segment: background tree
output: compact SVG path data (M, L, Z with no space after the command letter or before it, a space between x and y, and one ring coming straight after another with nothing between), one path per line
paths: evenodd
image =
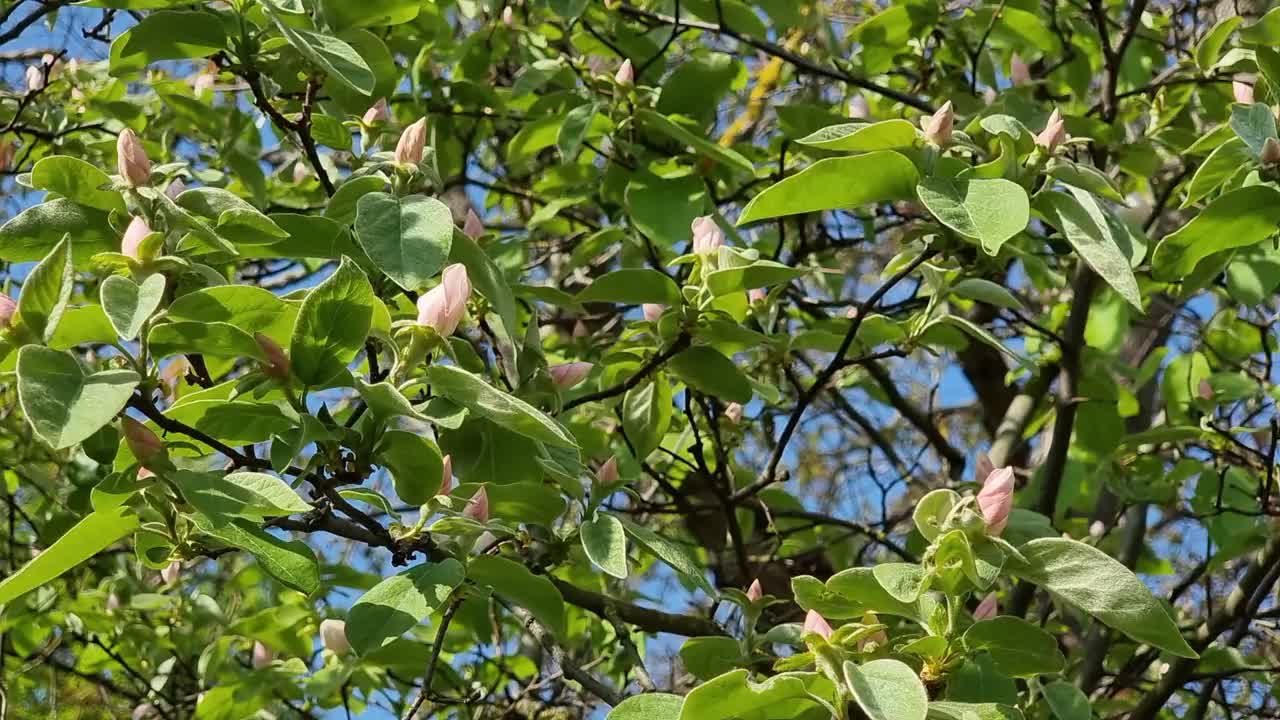
M109 718L392 717L656 720L1278 718L1275 343L1278 302L1280 12L1257 4L1007 0L971 3L696 0L362 0L0 0L0 156L7 220L0 229L0 460L5 504L0 513L0 716Z

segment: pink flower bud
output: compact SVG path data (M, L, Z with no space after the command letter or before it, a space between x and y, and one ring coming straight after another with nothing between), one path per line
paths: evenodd
M939 147L945 147L949 145L952 139L955 116L951 101L947 101L943 106L930 117L924 125L924 135L927 142Z
M25 75L25 80L28 92L34 92L42 90L45 86L46 82L43 68L38 65L31 65L26 68Z
M193 93L196 95L202 95L206 92L213 90L216 82L216 75L207 72L203 72L196 75L192 82Z
M277 379L285 379L289 377L291 368L289 359L283 348L272 339L261 332L257 332L254 336L257 343L266 359L263 370L267 376Z
M176 200L187 188L185 184L181 178L174 178L165 189L165 195L172 200Z
M739 403L735 402L731 402L724 410L724 415L731 423L738 424L742 421L744 410L743 406Z
M135 187L148 185L151 168L151 163L140 141L131 129L126 128L119 134L117 142L117 167L119 173L129 186Z
M335 655L342 656L348 653L351 648L345 630L345 621L336 619L326 619L321 622L319 630L323 647Z
M508 27L514 26L514 11L511 5L507 5L503 10L501 18L503 24Z
M596 478L601 485L611 485L618 482L620 478L620 473L616 456L611 456L600 468L597 473Z
M166 454L164 443L158 435L143 424L126 415L122 419L122 430L126 443L134 457L143 465L162 457Z
M1263 165L1270 167L1280 164L1280 141L1273 137L1268 137L1265 142L1260 153L1260 159Z
M1013 503L1013 495L1015 484L1013 469L1009 467L1002 467L988 474L984 481L983 486L977 495L977 501L989 535L999 536L1006 527Z
M443 337L451 336L466 313L466 304L472 290L465 266L458 264L451 264L444 269L441 283L419 297L417 304L418 313L417 324L422 327L430 327Z
M645 320L651 322L657 322L665 311L666 306L662 304L650 303L646 303L642 305L642 313Z
M997 602L995 593L988 593L973 611L973 620L979 622L983 620L989 620L994 617L1000 612L1000 608Z
M623 86L628 86L633 84L635 76L634 67L630 59L626 59L619 67L614 77L616 83Z
M747 293L749 304L763 303L768 298L768 291L763 288L751 288Z
M12 319L17 310L17 303L6 294L0 293L0 331L7 329L12 323Z
M362 123L369 126L387 122L390 118L390 110L386 98L379 98L377 102L368 108L362 117Z
M1090 524L1089 531L1090 538L1098 539L1100 538L1105 534L1106 530L1105 524L1100 520L1095 520Z
M1234 80L1232 84L1233 95L1235 102L1243 104L1250 105L1254 103L1254 88L1253 84L1239 80Z
M137 480L143 480L148 479L156 477L154 472L149 469L145 467L139 467L137 474Z
M172 585L178 581L180 577L182 568L181 563L175 560L170 562L161 572L162 581L167 585Z
M716 252L724 243L724 234L711 216L702 216L695 219L691 225L693 253L703 254Z
M562 391L567 390L581 383L590 373L594 364L585 362L570 362L549 367L548 372L557 388Z
M861 652L866 650L872 643L878 647L882 647L888 643L888 638L886 634L883 630L878 630L868 635L864 636L857 641L857 649ZM869 626L880 624L877 617L874 613L868 612L862 616L862 624Z
M974 477L976 478L980 477L985 478L995 469L987 453L983 452L978 455L976 461Z
M763 596L763 591L759 579L754 579L750 585L746 592L746 596L749 602L754 603L759 601Z
M427 128L425 116L411 125L403 131L395 150L394 157L396 162L405 165L416 165L421 162L426 141L426 134Z
M850 99L848 106L848 114L851 119L868 119L871 113L869 103L863 95L859 93Z
M585 338L590 335L590 331L586 324L580 320L576 320L572 332L572 337L578 339Z
M152 232L145 219L140 216L135 216L127 227L122 242L121 253L136 261L143 261L141 254L141 246L144 241Z
M443 458L443 463L441 485L437 495L446 496L450 495L453 485L453 475L451 454L446 454Z
M9 170L11 166L16 150L14 143L4 140L0 140L0 172Z
M483 223L479 216L473 210L469 208L464 221L463 232L465 235L473 240L477 240L484 235L486 231Z
M300 184L307 181L312 175L310 167L301 158L294 163L292 171L292 179L295 184Z
M255 642L252 651L252 668L259 670L270 666L274 658L272 651L260 642Z
M462 516L474 520L479 523L483 524L488 522L490 514L489 500L485 487L481 486L479 490L468 500L462 512Z
M1051 153L1066 140L1065 121L1056 107L1051 114L1044 129L1036 138L1036 144Z
M1026 85L1032 81L1029 67L1018 54L1014 54L1011 59L1010 64L1010 71L1009 78L1013 86Z
M105 610L108 612L113 612L119 609L121 603L119 597L114 593L110 593L105 604Z
M1214 397L1214 391L1210 382L1206 379L1201 379L1198 385L1198 395L1202 400L1211 401Z
M815 610L809 610L805 618L803 626L803 634L816 633L825 639L829 639L833 631L831 627L825 619Z

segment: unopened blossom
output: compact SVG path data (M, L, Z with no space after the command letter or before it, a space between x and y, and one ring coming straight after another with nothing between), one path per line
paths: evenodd
M121 603L118 595L114 593L110 593L105 603L105 610L108 612L113 612L119 609Z
M803 626L803 633L816 633L825 639L829 639L833 632L832 628L822 615L815 610L809 610L805 618Z
M994 536L999 536L1006 527L1013 503L1013 494L1015 485L1013 469L1009 467L1002 467L988 474L977 496L977 503L981 512L988 534Z
M597 473L596 478L598 482L603 485L611 485L618 482L620 478L620 473L616 456L611 456L600 468Z
M266 375L278 379L285 379L289 377L291 368L290 361L284 349L270 337L260 332L255 332L254 337L266 360L263 369Z
M870 117L870 107L865 97L859 93L851 98L848 105L848 113L850 118L855 119L866 119Z
M45 73L42 67L38 65L32 65L27 67L25 74L26 89L30 92L40 91L45 87L46 81Z
M763 288L751 288L747 293L749 304L763 303L768 298L768 291Z
M644 303L641 308L644 319L650 322L657 322L665 311L666 306L662 304L652 303Z
M695 219L691 225L693 251L698 254L704 254L716 252L724 243L724 236L722 231L711 216L702 216Z
M158 720L162 717L156 707L150 703L143 703L134 708L130 716L131 720Z
M998 604L996 592L991 592L983 598L973 612L973 617L975 621L981 621L993 618L998 614Z
M165 447L163 442L157 434L140 422L126 415L122 419L122 432L127 445L135 458L144 465L165 455Z
M451 454L446 454L443 458L443 462L441 484L437 494L443 496L448 496L452 492L453 480L452 461Z
M940 108L925 122L923 127L925 140L935 146L944 147L950 145L953 135L955 116L952 103L948 101Z
M13 323L13 318L17 311L17 303L6 294L0 293L0 331L6 330Z
M252 667L259 670L270 666L274 658L272 651L260 642L255 642L252 651Z
M170 562L161 572L162 579L166 585L171 585L177 582L181 574L182 567L180 562L175 560Z
M386 97L380 99L368 108L362 117L363 124L368 125L373 125L387 122L390 118L390 112Z
M857 643L857 648L860 652L866 650L871 644L881 648L888 643L888 637L882 628L868 635L861 637ZM862 625L871 626L879 624L879 620L874 613L868 612L863 615L862 620Z
M468 208L463 227L463 234L473 240L477 240L485 234L485 228L483 222L473 209Z
M202 95L206 92L213 90L216 82L216 76L207 72L203 72L196 75L192 83L193 91L195 95Z
M1036 138L1036 144L1051 153L1066 140L1065 121L1056 107L1051 114L1044 129Z
M1100 538L1105 534L1106 530L1105 524L1100 520L1095 520L1090 524L1089 531L1090 538L1098 539Z
M427 123L424 116L403 131L395 149L394 157L396 162L405 165L417 165L422 159L426 141Z
M508 27L514 26L514 9L508 4L503 10L501 18L503 24Z
M117 141L117 168L119 173L129 186L134 187L144 186L148 184L151 170L151 163L142 144L134 132L126 127L119 135Z
M465 266L454 263L443 270L441 283L419 297L417 304L418 314L417 325L431 328L441 336L446 337L453 334L466 312L466 305L472 290Z
M1250 105L1254 103L1254 88L1253 84L1239 80L1234 80L1232 84L1233 95L1235 102L1243 104Z
M325 649L338 656L342 656L348 653L351 648L345 630L345 621L336 619L327 619L321 622L319 630L322 644Z
M165 196L175 201L187 188L185 184L181 178L174 178L165 189Z
M763 592L761 584L758 578L752 581L746 592L746 596L749 602L754 603L759 601L763 596Z
M295 184L299 184L307 181L312 175L311 170L308 165L300 160L294 163L292 171L292 179Z
M15 144L6 140L0 140L0 172L10 169L16 150Z
M121 250L122 254L136 261L142 261L141 248L144 241L152 232L145 219L140 216L135 216L127 227L122 240Z
M1268 137L1265 142L1260 153L1260 159L1263 165L1268 167L1280 164L1280 142L1274 137Z
M1214 393L1211 383L1206 379L1201 379L1198 385L1198 395L1203 400L1209 401L1213 399Z
M1031 82L1031 78L1030 69L1026 62L1018 55L1014 54L1011 59L1010 64L1010 73L1009 77L1012 85L1016 86L1025 85Z
M594 364L586 362L570 362L549 367L548 371L556 387L561 390L568 390L582 382L590 374Z
M472 519L479 523L484 523L488 522L490 515L490 504L486 489L482 486L467 502L462 512L462 516Z
M626 59L619 67L615 74L614 79L619 85L626 86L633 84L635 76L634 68L630 59Z
M742 421L744 410L743 406L740 403L732 402L727 405L724 411L724 416L732 423L737 424Z

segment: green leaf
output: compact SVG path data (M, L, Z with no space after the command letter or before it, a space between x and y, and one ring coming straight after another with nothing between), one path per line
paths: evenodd
M54 334L47 343L49 347L58 350L69 349L82 344L108 344L116 341L118 336L99 304L93 304L79 307L70 307L65 310Z
M1217 147L1213 151L1198 168L1187 187L1186 196L1182 204L1183 209L1189 207L1218 189L1225 182L1255 161L1255 157L1246 143L1238 137L1233 137Z
M78 204L109 212L114 210L123 213L127 210L120 193L107 189L112 181L107 174L92 164L78 158L67 156L55 155L42 158L32 167L30 180L33 187L55 193Z
M1198 658L1197 654L1187 643L1167 610L1152 594L1149 588L1126 567L1101 551L1089 545L1065 538L1043 538L1030 541L1019 548L1026 562L1010 556L1006 565L1014 575L1044 588L1092 615L1105 624L1137 640L1181 657Z
M205 288L180 296L166 309L165 316L171 320L201 323L227 323L250 335L261 332L283 344L288 342L298 313L299 303L287 301L265 289L246 285L225 285Z
M1123 298L1136 308L1141 308L1141 298L1131 266L1131 254L1126 254L1126 244L1132 247L1127 231L1113 215L1105 212L1089 194L1083 191L1073 190L1071 195L1054 191L1037 193L1035 204L1036 212L1063 235L1085 262Z
M757 194L744 209L737 224L744 225L764 219L816 211L853 208L867 204L914 198L919 175L915 165L904 156L894 151L882 150L854 156L823 159Z
M501 322L500 332L509 340L513 341L510 348L501 355L504 367L513 377L516 358L514 339L518 337L516 301L502 271L475 241L459 231L454 233L449 258L449 263L460 263L467 269L468 277L474 289L484 297Z
M272 475L256 472L229 473L179 471L176 482L189 502L216 525L223 525L237 518L260 521L266 518L308 512L314 508L282 480Z
M306 595L310 595L320 588L319 565L313 552L307 544L299 540L285 541L246 521L237 520L221 525L215 525L209 518L196 513L193 517L199 530L231 547L243 550L253 555L265 571L281 583Z
M359 598L348 612L346 623L346 636L354 651L360 655L365 655L386 645L420 623L433 612L445 604L452 593L465 579L465 571L456 559L448 558L438 563L425 563L383 580Z
M468 568L468 576L473 582L492 589L497 595L527 610L544 626L559 638L567 638L564 601L560 593L548 578L541 575L535 575L522 564L503 557L488 555L483 555L472 560Z
M521 481L511 482L511 476L484 478L484 485L489 498L490 516L511 522L551 527L566 508L566 502L556 487L541 481ZM480 483L468 482L455 486L453 494L458 497L469 498L482 487ZM535 473L541 478L540 466L534 465ZM526 455L520 461L532 465Z
M623 526L629 536L647 551L702 588L708 595L715 596L715 591L705 576L705 570L694 558L687 547L663 535L660 535L645 527L622 519Z
M31 272L23 285L18 301L18 314L22 324L32 331L38 339L47 342L53 335L65 310L73 289L74 281L70 236L66 236Z
M357 217L358 207L358 201L366 194L382 191L387 186L387 179L381 175L375 174L348 179L337 187L335 193L329 200L324 212L324 217L344 225L352 224Z
M591 285L581 291L574 297L578 303L595 302L611 302L632 304L651 303L678 305L681 300L680 289L670 277L656 270L645 268L632 268L610 272L594 280Z
M755 260L751 264L716 270L706 275L705 280L713 295L717 297L737 292L787 283L797 278L807 275L810 271L804 268L795 268L770 260Z
M1022 712L1015 707L996 703L967 703L947 701L930 702L928 720L1024 720Z
M958 493L949 489L944 488L934 490L926 494L916 505L913 512L913 521L917 529L925 539L931 542L942 533L942 523L947 519L953 507L959 503L961 499Z
M575 160L588 131L599 109L599 105L595 103L587 103L574 108L567 113L557 135L556 145L566 163Z
M851 568L833 575L826 583L824 590L830 592L837 598L851 604L842 615L846 617L853 617L868 611L883 614L904 617L920 622L925 621L925 614L921 610L921 603L905 603L895 598L886 591L875 578L871 568ZM794 586L800 577L792 581Z
M418 16L422 3L418 0L364 0L356 5L346 0L323 0L320 4L326 20L331 27L339 28L367 27L396 25L412 21Z
M158 273L147 276L140 287L129 278L119 275L112 275L105 279L100 288L102 308L121 339L131 340L137 337L143 326L159 306L164 297L165 287L165 275Z
M96 254L107 252L118 252L121 238L110 228L107 212L79 205L69 199L58 199L31 206L0 226L0 260L12 262L40 261L69 233L75 240L73 247L73 260L78 266L88 261Z
M801 144L832 151L848 151L863 152L908 147L915 143L920 133L911 122L901 119L891 119L873 123L845 123L826 127L796 141Z
M387 468L392 475L396 491L401 500L411 505L422 505L439 491L443 478L443 461L438 447L430 440L417 434L400 430L388 430L382 437L375 452L377 462Z
M530 438L557 446L572 448L578 447L573 437L557 422L532 406L492 386L476 375L454 366L433 365L427 372L428 381L434 392L507 429Z
M309 292L300 310L293 331L289 353L295 376L309 386L322 386L346 371L347 366L362 347L373 323L374 304L379 302L365 274L348 258L344 257L336 271Z
M442 269L449 254L454 233L454 226L449 208L438 200L420 195L398 198L387 193L375 192L363 196L358 200L355 227L358 240L373 263L404 290L421 291Z
M597 513L593 519L583 522L580 529L581 542L588 559L607 574L623 580L628 576L626 535L622 524L617 518L606 513Z
M1234 15L1225 18L1219 22L1202 37L1195 50L1195 57L1197 65L1203 70L1207 71L1213 68L1220 56L1223 48L1231 35L1244 19L1240 16Z
M1190 274L1201 260L1220 251L1252 245L1272 236L1280 225L1280 192L1269 186L1257 185L1231 191L1216 198L1188 223L1163 238L1156 247L1152 259L1152 272L1157 279L1168 281L1180 280Z
M17 363L18 389L23 411L38 436L56 450L69 447L83 440L111 421L124 407L141 378L131 370L105 370L90 374L72 354L29 344L20 350Z
M1012 677L1033 677L1038 675L1059 673L1064 669L1066 660L1059 649L1055 638L1040 627L1018 617L1001 616L975 623L964 633L963 640L965 646L974 651L986 650L991 656L996 668L1001 672Z
M870 720L925 720L928 707L928 694L921 680L909 666L897 660L879 659L859 665L847 660L843 666L845 680L856 701Z
M754 176L754 168L751 162L740 154L688 129L666 116L654 111L642 109L635 112L636 119L647 128L665 135L675 141L692 148L696 153L715 160L736 170Z
M632 445L638 458L644 458L658 446L669 428L672 415L672 394L670 385L663 376L627 391L623 401L622 412L623 429Z
M1081 690L1071 683L1060 681L1056 681L1042 687L1045 700L1053 714L1059 720L1091 720L1093 713L1089 699Z
M158 323L148 332L148 345L153 358L158 359L188 353L200 353L208 357L222 357L233 358L246 357L264 359L261 348L254 337L230 323L220 322L183 322Z
M951 286L951 292L958 296L983 302L994 306L1020 310L1025 309L1022 303L1006 288L993 282L979 278L966 278Z
M1250 105L1234 104L1231 109L1230 125L1237 135L1252 151L1255 156L1260 155L1263 146L1267 139L1277 137L1276 120L1269 107L1263 103L1255 103Z
M6 605L22 595L51 581L114 543L137 528L140 522L128 506L118 506L107 510L93 512L86 516L42 552L0 583L0 606Z
M685 699L679 720L737 720L741 718L784 718L811 717L802 713L811 712L821 707L810 695L815 695L834 705L835 691L830 681L818 673L806 672L782 673L759 683L750 681L750 670L740 669L726 673L691 690Z
M688 638L680 647L679 654L684 669L699 679L706 680L732 670L739 665L745 664L740 643L736 638L717 636Z
M686 175L673 178L660 178L645 176L634 177L627 187L625 196L627 209L632 222L639 231L653 240L658 247L669 249L689 240L691 223L698 217L706 213L708 206L707 188L701 179L693 175Z
M679 720L684 700L681 696L663 693L645 693L628 697L610 711L605 720Z
M122 34L111 44L110 74L118 76L161 60L207 57L225 48L227 40L223 25L216 14L200 11L161 10L147 14L134 26Z
M938 176L923 179L917 188L918 198L940 222L964 237L977 240L988 254L995 256L1004 243L1024 230L1030 218L1030 205L1026 192L1020 185L1002 178L963 180Z
M706 393L727 401L746 403L750 401L753 391L750 381L732 361L711 347L705 346L694 346L668 360L668 370L698 391Z
M369 65L351 45L334 36L292 26L282 21L277 13L269 12L281 33L292 46L313 63L354 90L365 96L371 95L377 83L377 79Z
M889 595L904 603L913 603L925 589L929 576L921 566L913 563L879 563L872 568L873 575Z

